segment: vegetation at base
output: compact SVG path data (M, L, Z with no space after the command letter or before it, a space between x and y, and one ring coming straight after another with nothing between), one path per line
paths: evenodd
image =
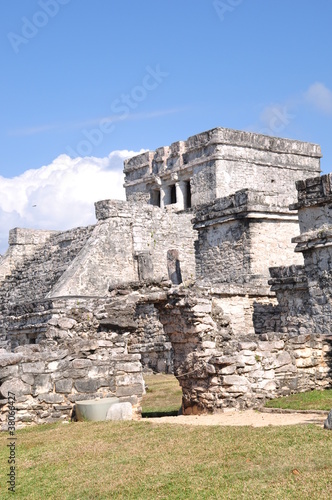
M169 415L178 415L182 402L182 391L178 381L174 375L157 374L155 375L145 375L144 378L147 389L142 402L142 418L151 417L157 417Z
M228 499L319 499L332 497L332 432L315 425L305 425L256 428L248 427L195 426L160 424L146 420L138 422L82 422L39 426L17 431L17 480L15 498L22 499L82 500L89 499L178 499ZM7 494L8 453L7 442L8 434L0 433L0 499L13 498L12 494Z
M332 407L332 389L329 389L320 391L318 390L313 390L309 392L298 393L292 395L271 400L266 403L264 407L273 408L287 409L300 410L323 410L330 411Z

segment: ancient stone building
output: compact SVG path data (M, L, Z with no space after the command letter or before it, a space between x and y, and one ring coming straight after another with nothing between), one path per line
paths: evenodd
M130 402L137 417L144 388L142 369L175 373L183 389L183 412L188 413L257 406L266 399L287 393L329 386L331 379L331 328L330 242L332 233L330 176L320 177L320 147L313 144L218 128L128 160L124 167L127 201L104 200L96 203L96 225L64 232L15 229L10 232L9 248L0 263L1 329L0 373L2 418L5 422L8 389L16 393L18 418L22 424L47 422L71 417L75 401L116 395L122 402Z

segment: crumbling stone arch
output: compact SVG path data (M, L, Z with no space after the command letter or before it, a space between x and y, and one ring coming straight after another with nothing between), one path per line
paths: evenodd
M173 291L169 294L166 301L156 303L159 313L160 320L164 327L165 332L168 336L172 345L174 353L174 373L179 382L182 389L182 413L187 414L195 414L214 411L218 405L218 395L215 390L216 378L215 380L216 369L213 359L222 354L223 335L229 336L229 326L226 320L223 325L218 323L220 311L214 310L212 300L181 288Z

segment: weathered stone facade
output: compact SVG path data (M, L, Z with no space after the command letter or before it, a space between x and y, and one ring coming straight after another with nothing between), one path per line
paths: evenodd
M124 165L127 202L108 200L95 203L97 223L93 226L60 232L15 229L10 232L8 253L0 260L0 349L0 389L3 400L2 422L5 427L7 394L9 389L16 393L19 424L23 425L71 418L76 400L116 396L133 406L135 418L139 416L144 385L142 369L176 373L183 391L183 410L185 414L221 410L228 407L243 408L257 406L266 399L293 392L328 387L331 382L331 289L329 277L331 266L330 246L332 221L329 205L332 199L329 176L319 177L320 148L316 145L223 129L214 129L179 143L134 157ZM296 204L295 180L300 195Z
M283 204L285 208L296 199L295 181L318 175L320 171L320 147L316 145L292 140L271 137L252 133L221 128L217 128L191 137L186 141L175 142L168 147L159 148L154 152L149 151L125 161L125 184L128 201L142 201L153 204L158 204L163 207L173 203L180 210L189 206L195 207L235 193L243 188L271 193L283 199Z

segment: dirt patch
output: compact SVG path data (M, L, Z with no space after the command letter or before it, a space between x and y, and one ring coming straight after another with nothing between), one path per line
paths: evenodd
M183 415L172 417L149 418L149 421L157 424L162 423L166 423L186 425L203 425L207 426L211 425L232 426L247 426L260 427L272 425L273 426L304 424L316 424L322 426L326 418L327 414L304 413L264 413L253 410L238 411L234 410L231 410L211 415L197 415L183 416Z

